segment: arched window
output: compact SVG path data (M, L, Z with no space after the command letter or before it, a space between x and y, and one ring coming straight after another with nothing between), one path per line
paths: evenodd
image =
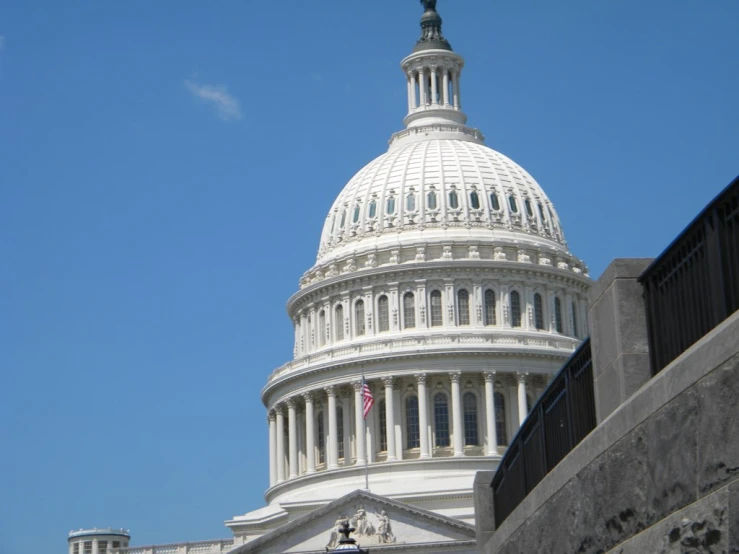
M338 452L338 458L341 459L345 458L344 441L343 406L336 406L337 430Z
M437 393L434 397L434 411L435 433L435 447L448 447L450 444L448 403L446 395L443 393Z
M536 329L543 330L544 328L543 306L542 297L538 292L534 296L534 316Z
M479 195L476 191L474 191L470 193L470 204L471 208L475 209L479 209L480 208L480 204Z
M377 205L375 200L374 199L370 202L369 207L368 214L369 218L374 218L376 215L376 209Z
M386 295L381 295L378 300L378 320L379 332L389 331L389 312L388 299Z
M415 328L415 300L413 292L406 292L403 297L403 306L404 324L404 328L408 329L411 328Z
M353 223L357 223L359 219L360 213L360 206L358 205L356 205L354 209L353 216Z
M520 295L517 291L513 291L510 293L511 323L512 327L521 327L521 310Z
M563 326L562 311L561 302L559 298L555 297L554 301L555 319L555 328L558 333L563 333Z
M458 315L458 321L459 325L470 325L469 297L469 293L466 289L459 290L457 295Z
M546 216L545 216L542 204L539 202L538 204L537 202L538 209L542 224L546 224Z
M518 213L518 209L517 202L514 196L510 194L509 199L509 203L510 209L513 214Z
M505 398L501 392L494 393L495 407L495 417L496 431L498 446L504 446L508 444L507 438L505 408Z
M319 411L317 415L317 426L316 424L317 432L318 463L320 464L325 463L325 433L323 412Z
M431 314L431 326L443 326L442 309L441 292L437 290L431 292L430 296Z
M340 228L343 228L345 224L346 218L346 212L345 210L341 212Z
M392 195L387 199L386 210L386 214L390 215L394 214L395 210L395 199Z
M414 211L416 207L416 195L412 193L406 196L406 210L409 211Z
M573 301L571 306L572 318L573 332L573 336L578 337L579 335L578 331L577 310L575 301Z
M427 205L429 210L433 210L437 209L437 197L435 192L433 191L432 191L427 194Z
M471 392L466 392L463 397L464 424L465 440L465 446L474 446L479 445L477 413L477 400L475 394Z
M532 207L532 205L530 199L526 199L525 202L525 206L528 217L533 218L534 214Z
M496 325L496 305L495 292L489 288L485 293L485 313L484 311L485 325L487 326Z
M449 194L449 204L450 208L455 209L459 208L459 204L458 195L456 191L452 190Z
M319 345L322 346L325 344L326 328L326 318L324 310L321 310L319 314L319 326L318 333Z
M335 228L336 220L336 215L335 212L332 218L331 230L330 233L333 234Z
M387 451L387 434L386 403L385 399L381 399L378 406L379 416L379 434L380 442L379 449L382 453Z
M360 299L355 304L355 316L356 336L363 336L365 333L365 316L364 301Z
M344 326L343 305L340 304L335 307L335 318L336 340L339 341L344 340Z
M500 204L499 199L497 193L491 191L490 196L491 206L494 211L499 211L500 209Z
M420 447L419 416L419 408L417 396L409 396L406 400L406 434L407 448L410 449Z

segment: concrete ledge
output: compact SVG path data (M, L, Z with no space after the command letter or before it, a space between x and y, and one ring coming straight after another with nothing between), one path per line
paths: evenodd
M558 492L569 484L610 448L670 402L711 373L739 352L739 311L735 313L696 343L651 380L644 384L635 394L619 407L589 435L549 474L539 484L507 518L485 546L484 553L496 552ZM709 483L704 486L699 483L697 494L706 494L723 482ZM727 429L717 429L717 433L732 433ZM588 485L597 488L597 482ZM709 432L701 428L700 433ZM699 396L695 401L701 401Z

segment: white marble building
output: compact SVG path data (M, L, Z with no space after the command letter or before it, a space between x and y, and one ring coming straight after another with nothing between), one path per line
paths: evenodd
M425 0L421 38L401 64L406 80L408 113L404 129L391 136L388 151L362 168L343 189L326 216L315 265L301 276L299 290L289 299L288 310L295 332L294 359L270 373L262 394L268 418L270 478L265 507L226 521L238 552L316 552L331 544L336 521L351 517L361 543L381 552L384 544L414 544L414 552L469 551L474 536L473 481L476 471L493 469L532 403L587 332L586 294L590 284L586 266L568 250L557 212L538 183L518 164L484 144L482 132L466 125L461 77L464 61L443 37L436 2ZM362 416L361 376L366 377L375 401L366 422ZM189 552L189 547L127 549L128 554ZM364 491L366 464L370 492Z

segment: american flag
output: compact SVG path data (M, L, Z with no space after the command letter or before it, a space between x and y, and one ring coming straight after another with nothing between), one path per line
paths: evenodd
M374 403L374 401L371 390L363 376L362 381L361 392L363 400L363 415L366 420L368 414Z

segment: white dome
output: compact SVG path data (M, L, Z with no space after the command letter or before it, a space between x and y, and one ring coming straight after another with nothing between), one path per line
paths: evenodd
M427 243L464 240L496 242L496 238L516 239L515 234L529 243L534 236L537 242L560 251L566 251L564 236L554 207L538 183L520 166L507 157L485 146L476 138L460 132L461 138L449 138L433 132L430 137L399 137L387 152L369 163L352 178L336 199L326 219L319 248L317 264L352 253L411 243Z

